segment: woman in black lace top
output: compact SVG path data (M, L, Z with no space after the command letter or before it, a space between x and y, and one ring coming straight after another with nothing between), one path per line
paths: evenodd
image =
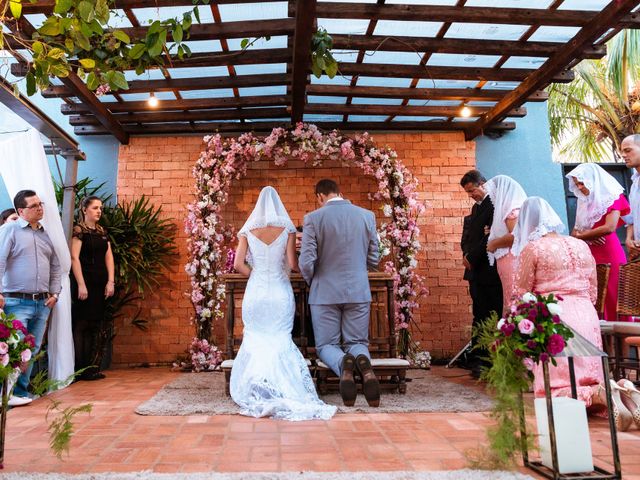
M102 214L102 202L98 197L92 196L84 199L81 203L81 222L74 226L71 248L72 268L71 284L72 288L72 319L76 370L87 368L79 378L86 380L95 380L105 377L100 371L100 365L93 365L96 352L95 347L98 335L103 325L106 298L114 294L114 261L106 230L98 224Z

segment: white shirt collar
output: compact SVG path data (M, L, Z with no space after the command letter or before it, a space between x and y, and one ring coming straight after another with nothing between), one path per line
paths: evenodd
M325 203L327 203L335 201L341 201L344 199L340 196L337 196L327 200Z

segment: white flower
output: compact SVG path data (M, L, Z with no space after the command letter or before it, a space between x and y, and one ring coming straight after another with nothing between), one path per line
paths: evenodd
M8 344L11 345L16 345L19 341L19 337L15 334L13 334L7 341Z
M503 318L501 318L498 322L496 328L497 330L501 330L502 326L506 323L506 320Z
M392 215L392 208L389 204L385 204L383 208L383 213L385 217L391 217Z
M559 304L555 303L549 303L548 302L547 307L549 311L552 315L558 315L562 314L562 308Z
M537 300L536 296L529 292L527 292L522 296L522 300L525 302L530 302L535 301Z

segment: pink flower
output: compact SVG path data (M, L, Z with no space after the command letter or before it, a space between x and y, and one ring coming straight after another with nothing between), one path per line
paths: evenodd
M0 342L0 355L3 355L8 353L8 344L4 342Z
M11 335L11 331L10 330L6 325L2 324L0 324L0 338L7 339Z
M525 357L522 361L527 370L531 371L533 370L535 366L535 362L529 357Z
M565 344L563 337L559 334L552 334L549 338L547 345L547 349L550 355L554 356L560 353L564 350Z
M540 354L539 361L545 363L543 362L547 362L549 358L549 355L546 353L544 352Z
M9 356L8 354L4 354L0 356L0 364L4 367L6 367L8 365L9 361Z
M31 348L35 348L35 339L34 335L30 334L28 334L24 337L23 341Z
M519 331L524 335L529 335L533 332L535 327L534 323L529 320L525 318L519 322L518 327Z
M27 362L31 359L32 355L32 353L30 349L26 349L21 352L21 361L23 362Z

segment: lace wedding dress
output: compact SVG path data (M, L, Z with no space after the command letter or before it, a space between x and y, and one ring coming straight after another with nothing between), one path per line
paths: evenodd
M243 340L233 365L230 382L231 397L241 408L241 414L256 417L270 416L275 418L295 421L332 418L336 411L336 407L325 404L318 397L305 360L291 338L295 308L294 297L288 274L286 259L286 248L289 230L285 228L273 242L267 245L250 232L246 232L251 258L252 268L242 304Z

